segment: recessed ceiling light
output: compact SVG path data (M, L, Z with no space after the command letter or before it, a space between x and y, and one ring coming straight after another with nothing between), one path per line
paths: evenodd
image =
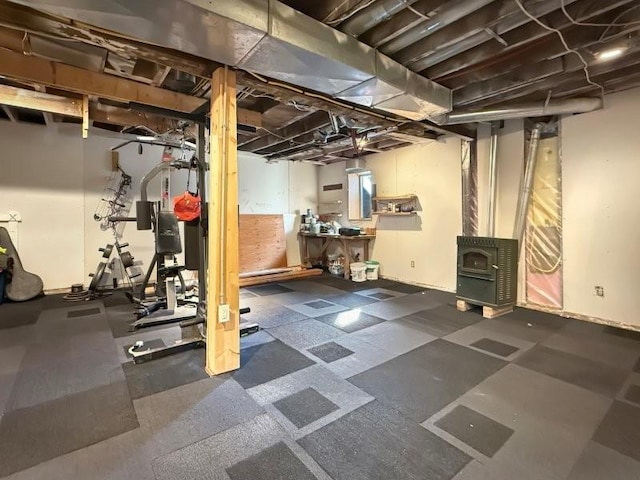
M597 55L600 60L608 60L619 57L620 56L624 53L624 49L622 48L612 48L614 49L605 50L601 52Z
M142 141L152 141L156 140L156 137L154 136L137 136L137 140Z

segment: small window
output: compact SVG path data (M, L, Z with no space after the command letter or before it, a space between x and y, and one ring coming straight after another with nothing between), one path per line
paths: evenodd
M348 174L349 215L349 220L369 220L372 216L372 202L374 185L371 172L367 171L366 172L352 173Z

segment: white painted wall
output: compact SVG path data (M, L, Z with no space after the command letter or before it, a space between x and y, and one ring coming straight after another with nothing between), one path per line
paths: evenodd
M564 309L565 314L590 317L615 323L640 328L640 320L636 313L634 298L640 267L640 259L637 252L640 241L640 224L637 220L640 209L640 199L638 193L640 137L637 133L637 117L640 110L640 88L607 96L604 110L564 118L561 123L561 150L563 199ZM511 237L517 203L519 184L524 164L524 134L521 121L508 121L499 133L498 148L498 190L496 232L498 236ZM479 130L479 154L480 234L486 234L486 209L488 198L488 126L482 125ZM524 302L523 273L523 262L521 258L519 282L519 301ZM597 284L605 288L605 297L595 296L594 289Z
M409 217L379 217L370 222L353 222L363 226L376 226L378 236L372 245L371 258L381 262L381 276L451 291L455 290L456 260L456 236L460 234L462 226L461 213L461 200L460 143L458 139L451 138L443 142L434 142L424 145L409 147L366 157L368 165L372 172L379 196L414 194L418 196L420 206L418 215ZM345 163L341 162L319 168L320 203L341 200L346 214L347 197ZM346 188L341 191L322 192L322 185L343 183ZM341 223L347 223L345 214ZM410 267L413 259L415 267Z
M0 121L0 211L4 213L13 209L21 214L19 254L25 269L42 277L46 288L56 288L80 281L84 275L84 219L83 176L84 166L79 125L75 128L75 133L66 128L56 129Z
M82 140L78 125L57 125L49 127L0 121L0 213L16 210L23 216L20 226L20 255L26 269L42 276L46 290L67 288L74 283L89 283L88 275L94 271L101 258L98 249L113 241L112 233L103 231L92 218L111 172L110 149L123 141L124 137L115 133L91 129L89 139ZM285 214L287 229L287 257L292 266L300 263L297 239L297 211L308 208L317 209L316 165L283 163L267 165L264 160L239 153L239 200L242 213L272 213ZM143 175L161 160L162 147L144 145L142 155L138 154L137 145L129 145L120 150L120 162L124 170L133 177L134 203L139 197L139 185ZM134 223L126 225L122 240L130 244L130 251L145 270L153 255L153 234L149 231L137 231ZM186 187L186 172L173 172L171 179L173 196L182 193ZM154 201L159 196L160 182L157 177L149 186L149 198ZM134 207L130 216L136 216Z
M611 95L606 98L604 110L566 118L562 122L563 209L564 283L565 310L634 326L640 328L635 297L638 293L640 265L639 247L640 243L640 200L638 183L640 178L640 136L638 132L638 115L640 111L640 88ZM594 285L604 286L605 297L597 297L594 293Z

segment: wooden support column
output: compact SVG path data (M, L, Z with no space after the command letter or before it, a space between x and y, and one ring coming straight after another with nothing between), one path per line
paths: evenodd
M211 115L209 181L209 221L208 244L206 362L206 370L209 375L216 375L240 368L239 290L238 195L237 177L236 72L225 68L219 68L213 72L211 90ZM228 306L228 321L221 323L224 306Z
M82 107L82 138L88 138L89 124L89 98L86 94L83 98Z

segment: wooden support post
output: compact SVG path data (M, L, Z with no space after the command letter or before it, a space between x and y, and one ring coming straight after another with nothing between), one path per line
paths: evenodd
M240 368L239 289L238 197L237 183L236 72L226 68L219 68L213 72L211 87L211 115L209 181L209 212L207 294L206 370L209 375L216 375ZM228 321L222 323L222 310L228 307Z
M82 138L88 138L89 124L89 97L86 95L84 95L82 105Z

